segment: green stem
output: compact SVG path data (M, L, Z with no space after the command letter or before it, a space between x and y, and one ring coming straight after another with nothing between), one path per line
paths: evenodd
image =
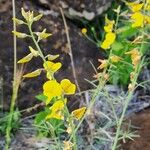
M12 122L14 110L15 104L17 97L19 85L15 83L17 83L17 78L16 80L17 74L17 46L16 37L15 33L13 37L14 53L14 68L13 83L13 92L11 100L10 110L9 114L8 119L6 130L6 141L5 150L8 150L9 148L9 147L11 140L10 134L12 127ZM13 18L17 17L16 16L15 4L15 0L12 0L13 14ZM13 21L13 30L16 31L16 23L17 22Z
M5 150L8 150L9 148L10 143L11 141L10 134L12 127L12 123L14 111L15 103L17 98L18 92L19 84L16 84L16 78L14 82L13 80L14 84L13 82L13 93L11 101L10 112L8 118L7 126L6 131L6 141Z

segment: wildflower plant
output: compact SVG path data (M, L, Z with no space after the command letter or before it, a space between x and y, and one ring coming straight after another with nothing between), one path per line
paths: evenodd
M135 90L139 85L137 81L139 75L142 68L145 64L144 54L148 51L148 45L149 37L147 34L149 30L150 23L149 21L150 17L149 10L150 2L149 0L142 1L138 1L131 2L125 2L126 6L124 11L122 11L120 4L116 9L112 10L115 12L116 19L110 20L107 14L105 18L104 37L101 41L97 39L96 44L105 51L108 57L104 59L99 59L100 64L98 68L99 70L95 76L101 85L100 81L103 81L103 86L99 92L101 94L105 95L106 103L109 101L110 106L111 104L112 113L114 117L111 119L114 124L116 124L116 132L109 134L110 140L112 142L111 149L113 150L117 149L118 145L118 141L124 137L122 129L123 120L124 120L128 106L132 98L133 94ZM128 86L128 90L126 91L126 95L122 104L122 109L121 113L117 114L117 111L115 105L115 101L110 101L111 99L108 92L104 90L105 84L108 81L114 84L120 83ZM90 31L83 29L82 34L89 38L87 33Z
M60 56L58 55L53 55L49 54L45 57L39 45L40 42L44 39L46 39L52 35L51 33L47 33L45 28L42 32L37 32L32 30L33 23L38 21L42 18L42 14L35 16L34 15L33 11L30 11L26 12L22 7L21 11L22 17L23 15L23 20L17 19L18 18L13 18L14 21L19 25L24 25L28 27L29 33L24 33L16 31L11 31L19 38L30 38L32 39L35 46L36 47L31 47L30 45L28 49L29 53L27 56L26 56L22 58L16 63L21 64L29 63L32 59L34 57L40 57L43 61L43 67L37 69L29 73L24 74L22 78L30 78L39 76L42 72L46 72L47 81L43 84L43 93L39 95L35 96L44 103L45 103L45 107L44 111L40 112L36 115L35 122L35 124L44 135L49 135L55 139L60 139L56 136L63 132L64 133L68 133L68 138L66 138L64 142L64 146L68 145L68 143L71 143L72 147L76 148L76 138L74 130L75 128L75 122L81 119L86 111L86 107L83 107L75 110L70 113L68 109L67 104L68 99L66 97L67 95L71 95L75 94L76 89L76 85L72 83L69 79L64 79L60 82L57 81L55 77L55 73L61 68L62 64L59 62L52 62ZM71 138L68 142L69 136L73 136L73 142ZM42 127L44 126L48 127L47 128L46 132ZM58 143L60 142L57 142L59 148L61 147Z

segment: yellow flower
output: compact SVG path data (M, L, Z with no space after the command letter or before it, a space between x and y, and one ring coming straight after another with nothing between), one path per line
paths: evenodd
M131 2L126 4L130 7L132 8L130 9L134 12L140 11L142 8L144 4L145 3L142 3L138 4L140 3Z
M11 32L19 38L26 38L28 35L27 34L15 31L13 31Z
M72 150L73 148L73 143L72 143L69 141L63 141L64 145L64 149L62 150Z
M69 135L70 134L72 133L72 129L70 124L69 124L66 131Z
M48 72L49 70L54 73L60 69L62 65L60 62L56 63L54 63L50 61L46 61L45 63L44 61L43 67L44 65L44 69Z
M101 48L106 49L110 48L110 47L114 42L116 38L116 34L111 32L107 33L106 32L105 39L101 45Z
M134 49L130 51L125 53L126 54L130 54L131 56L132 63L134 66L135 67L138 65L141 58L141 54L140 53L137 49Z
M18 61L17 63L26 63L30 61L33 57L32 53L29 54Z
M111 61L114 63L116 63L120 61L121 59L121 57L114 55L110 57Z
M23 75L24 78L30 78L35 77L40 75L42 70L40 69L38 69L34 71L27 74Z
M46 116L46 119L55 118L61 120L65 119L64 118L63 109L64 111L64 106L66 105L67 99L63 99L65 100L59 100L57 101L50 107L51 113Z
M58 58L59 56L59 54L55 55L54 55L49 54L45 57L48 58L49 61L52 61Z
M145 15L144 18L144 23L150 24L150 16Z
M45 29L41 32L36 32L34 33L38 36L39 40L48 38L48 37L52 35L51 33L46 33L46 29Z
M60 97L62 95L63 91L60 84L55 80L50 80L52 81L48 81L44 83L43 88L43 93L46 97L47 96L46 104L49 104L52 98L55 97Z
M86 28L82 28L81 32L83 33L81 34L86 34L87 33L87 29Z
M101 64L98 68L98 69L102 69L107 67L109 63L108 64L108 60L105 59L105 60L98 59L98 60Z
M18 25L25 24L25 22L21 20L16 18L12 18L13 21Z
M133 21L132 26L133 28L138 27L143 27L144 19L144 15L140 12L135 12L135 13L131 15L131 19L133 19L134 23Z
M30 52L34 55L32 56L35 56L36 57L40 55L38 51L34 49L30 46L29 47Z
M71 81L67 79L63 79L60 84L61 84L61 86L65 94L68 95L74 94L76 89L76 85L70 82Z
M82 107L82 108L77 109L73 111L71 112L73 113L71 113L74 118L78 120L79 120L83 117L84 113L85 115L86 107Z
M21 11L22 15L27 22L32 23L33 21L33 11L31 12L32 11L25 12L24 8L22 8Z
M105 20L106 25L104 27L105 32L112 32L115 21L113 20L109 20L106 15Z
M40 14L38 15L32 19L34 20L32 21L37 21L41 19L43 15L44 14Z
M135 90L134 89L134 85L130 83L128 86L128 90L131 91Z

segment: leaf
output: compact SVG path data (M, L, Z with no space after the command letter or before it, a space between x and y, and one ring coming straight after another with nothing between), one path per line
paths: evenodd
M70 95L70 94L74 94L76 90L76 85L70 82L71 81L67 79L63 79L60 84L61 84L61 86L65 94Z
M128 25L118 29L118 33L120 34L122 39L129 37L127 38L129 38L135 35L137 35L135 34L139 31L135 28L132 28L131 25L127 24Z
M44 121L46 116L47 116L48 113L45 111L41 111L43 112L39 112L36 116L34 122L37 126L38 125L42 123L42 121Z
M40 94L35 96L39 101L45 102L47 100L47 96L44 95L44 94Z
M118 51L124 48L123 44L120 42L115 41L112 45L113 46L111 46L113 50Z

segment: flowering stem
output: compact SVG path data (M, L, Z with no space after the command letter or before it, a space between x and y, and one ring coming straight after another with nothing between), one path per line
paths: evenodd
M37 42L34 36L34 34L32 30L32 24L28 24L28 28L32 39L39 53L39 54L43 61L46 65L47 69L48 67L48 72L49 72L52 78L53 79L54 79L53 75L47 64L46 60L42 51L38 43L38 40Z
M121 127L124 117L130 101L131 101L134 90L134 89L130 91L129 92L126 99L124 108L123 109L122 113L117 125L117 129L116 134L113 145L112 146L112 150L116 150L117 144L119 139ZM136 66L135 70L136 74L133 81L131 83L132 86L135 87L137 83L138 76L143 65L144 59L143 57L143 60L141 60L140 64ZM141 53L142 49L144 42L144 37L143 39L140 50L140 55L142 52ZM144 33L144 29L143 27L143 31Z

